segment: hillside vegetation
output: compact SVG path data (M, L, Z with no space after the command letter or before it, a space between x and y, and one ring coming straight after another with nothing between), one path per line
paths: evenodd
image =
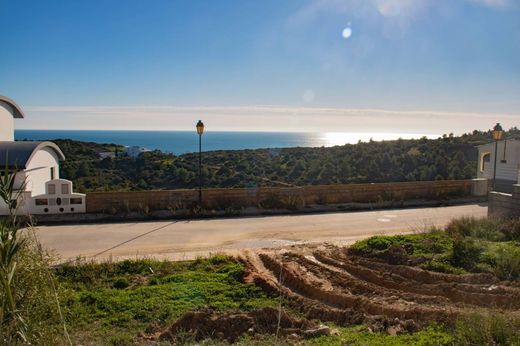
M296 186L323 184L388 182L416 181L475 178L476 173L477 151L476 146L491 141L490 132L475 131L470 134L459 136L446 135L435 140L423 139L359 143L333 147L266 149L203 152L203 183L205 187ZM67 158L60 168L62 176L75 182L77 189L82 192L91 191L163 189L193 188L198 186L198 157L196 153L177 156L159 151L144 153L139 158L121 157L100 159L98 153L104 151L112 151L123 148L114 144L104 145L66 140L54 140L63 150ZM520 130L513 128L505 135L509 138L520 137Z

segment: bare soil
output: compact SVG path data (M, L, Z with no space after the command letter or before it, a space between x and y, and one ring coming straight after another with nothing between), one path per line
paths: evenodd
M209 338L214 338L223 339L233 343L240 336L247 333L252 335L257 333L266 334L277 334L282 336L286 336L292 334L300 334L317 329L317 325L305 319L301 319L295 318L282 311L271 308L264 308L245 313L241 312L237 313L218 313L210 310L191 312L186 313L167 330L158 336L160 340L176 341L176 336L180 333L188 333L197 340Z
M415 331L434 322L452 325L461 314L490 309L498 309L509 316L520 316L520 287L510 282L501 282L491 274L474 274L458 275L433 272L410 266L390 264L347 254L346 248L328 244L294 246L283 249L248 250L240 253L237 258L247 266L245 281L258 285L268 293L282 299L284 305L303 314L303 319L297 319L277 309L268 308L245 313L231 313L221 314L211 311L188 312L158 338L164 340L174 340L177 333L187 332L197 339L216 338L232 342L244 334L264 333L305 337L330 334L331 330L319 325L320 322L331 322L343 326L366 324L369 331L396 334Z
M509 282L500 282L494 275L484 274L474 274L458 275L433 272L414 267L401 265L393 265L347 254L345 248L321 244L323 245L295 246L281 251L251 251L243 252L240 257L249 270L246 280L255 283L272 294L281 294L289 305L305 314L308 318L334 322L340 325L348 325L364 323L372 326L374 321L384 321L382 325L393 326L397 320L406 329L419 328L432 322L452 324L460 314L485 309L499 309L510 315L520 315L520 289Z

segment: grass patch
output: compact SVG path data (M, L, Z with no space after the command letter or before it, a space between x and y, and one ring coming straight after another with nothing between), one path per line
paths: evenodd
M308 341L308 345L330 346L340 346L344 345L357 346L371 345L372 346L404 346L411 345L430 346L453 345L453 337L441 327L435 326L430 327L418 332L407 334L400 334L396 336L392 336L386 333L374 333L368 332L364 326L355 326L357 327L340 328L340 335L334 336L324 336Z
M350 254L379 259L392 264L402 264L419 266L424 269L441 272L459 274L471 272L478 273L486 272L491 273L503 280L520 280L520 221L516 219L480 219L464 217L450 222L445 230L433 229L427 232L417 234L388 236L376 236L355 243L347 250Z
M462 273L464 269L453 266L450 260L454 245L454 240L444 232L439 230L433 230L430 232L417 234L388 236L376 236L357 242L350 247L347 251L351 254L360 256L380 259L391 264L416 265L429 270L451 273Z
M140 332L150 331L151 326L164 328L186 311L207 308L223 311L228 310L246 310L275 305L276 301L270 298L258 287L242 282L244 267L230 257L218 256L213 258L182 262L175 262L146 260L126 261L114 263L88 263L80 265L66 265L56 268L56 273L62 289L62 302L67 312L67 318L77 342L92 338L99 340L114 340L114 344L122 344L123 340L132 339Z

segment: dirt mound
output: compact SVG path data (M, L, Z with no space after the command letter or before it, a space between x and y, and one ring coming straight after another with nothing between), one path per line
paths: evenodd
M245 313L221 313L210 310L191 312L186 313L167 330L160 335L158 339L173 341L178 333L186 332L191 334L198 340L209 338L213 338L224 339L232 343L243 334L254 334L258 333L288 335L293 334L306 335L314 332L319 333L319 327L307 320L294 318L284 312L271 308L264 308Z
M409 331L430 323L434 321L452 323L458 315L477 309L499 308L513 314L518 314L520 307L520 288L501 282L491 275L479 274L457 275L438 273L403 265L391 265L368 259L349 255L341 248L333 246L305 247L300 246L283 251L263 251L259 253L247 252L242 254L241 259L248 267L247 280L258 285L271 294L282 295L290 306L303 312L309 318L314 318L324 321L332 321L341 325L365 323L373 330L386 330L390 332Z

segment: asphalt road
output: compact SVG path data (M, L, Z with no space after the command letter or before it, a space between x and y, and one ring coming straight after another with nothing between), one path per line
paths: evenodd
M45 248L54 250L62 262L79 256L97 259L147 257L178 259L191 259L195 257L221 252L232 253L245 249L281 247L294 244L325 241L345 245L373 235L408 233L420 231L430 226L443 226L453 218L464 216L484 217L487 212L487 206L473 204L459 206L432 208L404 209L306 215L179 221L139 222L100 224L53 226L42 226L35 228L35 233Z

